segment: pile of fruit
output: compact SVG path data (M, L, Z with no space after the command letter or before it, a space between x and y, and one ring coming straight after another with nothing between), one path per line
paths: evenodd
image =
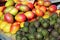
M0 6L0 30L5 31L3 32L8 33L15 34L16 32L16 40L60 40L60 9L57 9L57 6L51 3L50 1L46 0L47 1L41 0L36 0L33 4L33 2L22 1L16 0L8 0L4 3L6 4L2 6Z

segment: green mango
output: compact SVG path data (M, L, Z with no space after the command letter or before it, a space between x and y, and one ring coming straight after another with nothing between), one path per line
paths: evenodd
M32 34L28 34L28 39L30 40L34 40L35 38L36 37Z
M36 31L36 27L34 26L34 22L31 22L29 26L29 33L30 33L34 34Z
M42 27L38 27L37 30L37 32L40 32L38 33L42 32L43 28Z
M45 28L48 28L49 27L49 23L45 22L41 25Z
M34 25L37 29L40 25L40 22L38 21L34 21Z
M41 23L44 23L44 19L41 17L37 20Z
M50 40L57 40L55 37L51 37Z
M53 17L51 18L56 20L58 17L58 15L57 14L54 14L50 17Z
M56 23L54 26L54 28L57 32L60 26L60 24Z
M51 33L52 36L54 37L58 37L59 35L59 33L55 30L54 29Z
M48 31L44 29L43 31L42 29L42 34L44 37L48 37L49 33Z
M36 32L36 28L33 26L29 26L29 33L35 34L34 33Z
M3 20L4 22L4 16L3 14L0 18L0 20Z
M29 10L28 6L24 5L21 5L20 7L20 11L24 12L29 11Z
M47 37L45 38L43 39L45 40L49 40L51 38Z
M41 33L36 33L35 35L37 40L42 40L43 36Z
M60 40L60 34L57 38L57 40Z
M58 18L57 20L57 24L58 22L60 25L60 18Z
M3 29L5 26L6 28L7 22L2 22L0 25L0 29Z
M10 13L15 16L18 12L19 11L15 8L14 8L8 13Z
M51 20L50 23L50 25L56 25L54 24L58 21L54 20Z
M9 1L13 1L11 0L6 0Z
M9 2L8 0L5 4L6 7L13 6L14 4L15 3L11 0Z
M34 21L32 22L30 22L29 26L33 27L34 25Z
M22 39L20 40L28 40L27 37L22 37Z
M4 13L8 13L15 7L11 6L9 7L7 7L4 11Z
M28 32L28 27L24 27L20 30L24 32Z
M16 35L16 40L21 40L21 36L20 35Z
M58 31L59 35L60 33L60 26L57 31Z

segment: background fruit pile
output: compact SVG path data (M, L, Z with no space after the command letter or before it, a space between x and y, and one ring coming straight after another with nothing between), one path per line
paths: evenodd
M6 33L16 34L16 40L60 40L60 10L59 8L58 10L56 5L51 3L50 1L46 0L47 1L41 0L36 0L33 4L33 2L22 1L16 0L6 0L5 4L2 6L0 6L0 30L4 31Z

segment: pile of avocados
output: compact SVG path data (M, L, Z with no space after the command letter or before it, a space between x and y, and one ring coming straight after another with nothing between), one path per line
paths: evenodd
M30 22L26 21L24 24L24 27L19 30L16 34L16 40L60 40L60 16L59 16L55 13L56 14L52 14L49 18L45 19L41 18L43 17L38 17L38 20L32 21L34 22Z

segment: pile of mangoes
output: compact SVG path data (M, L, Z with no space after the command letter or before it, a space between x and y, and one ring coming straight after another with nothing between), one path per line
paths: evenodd
M33 2L28 2L25 0L26 1L19 0L21 1L17 0L5 0L5 4L2 6L0 6L0 30L1 30L8 33L15 34L17 31L17 37L16 35L17 40L47 40L51 39L52 40L56 40L60 39L60 10L59 8L58 10L56 5L51 3L50 1L46 0L36 0Z

